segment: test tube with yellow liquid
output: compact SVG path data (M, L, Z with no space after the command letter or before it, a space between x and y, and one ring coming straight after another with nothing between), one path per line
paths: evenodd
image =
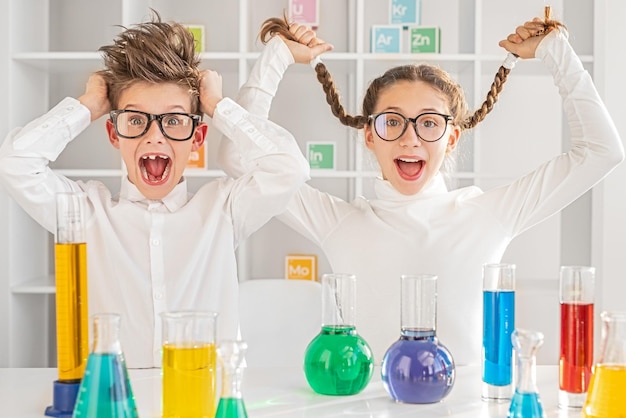
M57 193L57 232L55 238L56 315L57 349L57 361L58 379L54 383L53 405L48 407L44 413L48 416L63 418L72 416L76 397L85 368L89 353L88 338L87 270L85 221L87 200L86 194L81 192Z

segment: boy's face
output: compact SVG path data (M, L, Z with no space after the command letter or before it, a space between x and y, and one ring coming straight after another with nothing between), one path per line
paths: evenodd
M145 134L136 138L125 138L118 135L110 118L106 123L109 140L114 147L119 149L128 173L128 178L146 198L156 200L161 199L171 192L180 181L192 151L197 151L204 142L208 129L207 123L200 122L195 129L191 138L185 141L171 140L164 136L159 126L158 120L153 120ZM134 84L123 92L120 97L117 109L139 111L157 115L174 112L191 113L191 98L187 88L173 83L161 83L157 84L141 81ZM137 123L133 120L128 123Z

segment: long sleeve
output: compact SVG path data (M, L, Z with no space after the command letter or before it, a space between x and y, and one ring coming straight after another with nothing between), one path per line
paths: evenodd
M553 75L555 83L563 100L563 106L571 134L571 147L569 151L546 162L533 171L512 183L489 191L476 199L477 203L493 211L493 216L509 228L512 236L516 236L534 225L559 211L590 189L612 171L624 158L624 149L616 128L596 89L590 76L573 50L565 35L558 31L553 31L540 43L535 56L542 61Z
M63 176L55 173L49 167L49 163L55 160L70 142L90 124L90 114L88 109L75 99L69 97L64 99L47 113L31 122L22 128L17 128L10 132L0 149L0 180L8 192L30 216L50 232L54 232L56 223L55 194L63 191L80 191L79 185Z

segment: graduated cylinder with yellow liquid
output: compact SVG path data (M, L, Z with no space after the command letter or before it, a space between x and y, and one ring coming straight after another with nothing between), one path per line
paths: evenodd
M87 198L84 192L57 193L57 232L55 238L56 315L58 380L54 381L54 394L53 405L48 407L45 412L47 416L64 417L72 414L77 393L85 368L89 353L88 335L87 271L85 222Z

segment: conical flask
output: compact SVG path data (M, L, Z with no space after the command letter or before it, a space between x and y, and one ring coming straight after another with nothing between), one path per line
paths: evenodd
M304 366L305 375L310 386L315 392L327 395L350 395L358 393L366 387L373 375L373 355L370 347L364 339L357 333L355 324L356 290L356 276L351 274L324 274L322 278L322 306L323 314L321 331L309 344L305 351Z
M455 365L451 353L436 337L437 275L402 275L401 280L401 334L399 340L393 343L385 353L381 367L381 375L384 386L389 395L397 402L421 404L439 402L449 394L455 382Z
M599 360L594 366L586 399L581 416L588 418L611 418L626 417L626 312L606 312L601 313L602 327L602 336L601 351Z
M240 340L235 341L231 340L227 340L221 342L217 350L222 366L222 393L219 402L215 418L247 418L247 413L244 402L241 387L245 365L244 359L247 348L247 343Z
M544 337L541 332L521 329L516 329L511 336L513 347L515 351L516 361L516 378L515 391L513 395L507 417L510 418L545 418L545 416L536 383L536 355L538 350L543 343Z
M133 418L138 416L135 401L128 374L119 338L120 316L112 313L95 314L93 318L94 330L94 336L93 349L88 358L84 375L80 387L75 408L74 409L73 418Z

